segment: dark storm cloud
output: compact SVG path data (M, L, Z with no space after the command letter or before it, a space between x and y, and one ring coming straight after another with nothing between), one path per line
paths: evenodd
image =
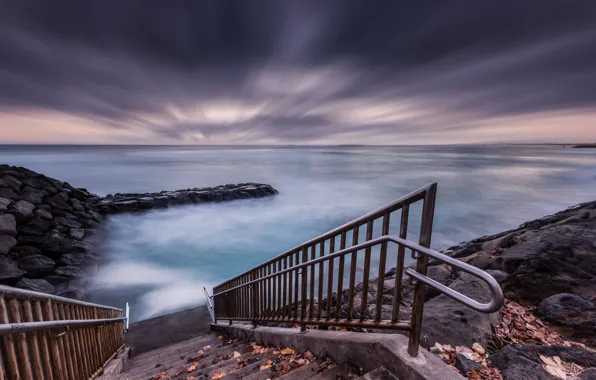
M314 140L340 133L393 131L416 132L422 124L429 130L458 128L458 118L522 115L533 112L596 106L596 25L596 2L543 0L507 1L322 1L144 0L140 1L6 0L0 3L0 110L53 110L85 117L109 128L139 128L164 137L179 139L235 134L234 139L258 139L268 137L282 141ZM401 122L392 122L383 115L393 113L390 104L407 101L429 112ZM224 105L228 99L237 108L257 108L249 115L205 117L203 112L215 101ZM341 119L365 99L364 108L378 103L389 104L366 123ZM454 114L444 122L432 124L427 121L445 109ZM177 117L172 108L179 107L185 114L192 108L194 117ZM341 103L355 101L349 108L341 108Z

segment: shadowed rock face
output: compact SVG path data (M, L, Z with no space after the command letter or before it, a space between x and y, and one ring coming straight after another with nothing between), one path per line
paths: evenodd
M86 189L76 188L67 183L37 173L25 168L0 165L0 284L76 298L83 298L89 271L95 269L99 260L96 250L97 243L102 241L102 223L108 214L139 211L176 205L226 201L238 199L259 198L278 194L270 185L251 183L145 194L117 194L102 198L90 193Z

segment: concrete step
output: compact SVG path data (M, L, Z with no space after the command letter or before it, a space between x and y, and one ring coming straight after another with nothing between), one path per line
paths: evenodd
M133 380L140 376L141 379L146 379L150 377L146 375L154 375L161 372L165 372L170 376L178 372L180 368L187 369L195 362L192 357L196 357L199 350L203 349L206 356L195 361L199 364L199 369L214 368L219 368L229 364L236 365L238 359L242 358L247 359L252 355L252 347L244 342L239 343L235 343L226 345L212 346L208 349L204 349L204 346L196 348L185 355L173 356L163 359L160 363L148 361L145 365L137 365L126 373L127 378ZM236 358L232 357L234 352L240 353L242 357ZM155 367L156 364L161 364L160 367Z
M310 379L318 374L317 370L321 363L320 361L313 362L293 370L276 379L283 380L299 380Z
M399 378L389 371L382 366L381 366L369 372L362 376L357 379L359 380L399 380Z
M309 379L312 380L337 380L338 376L343 379L345 377L351 372L348 367L344 365L340 365L334 367L319 374Z

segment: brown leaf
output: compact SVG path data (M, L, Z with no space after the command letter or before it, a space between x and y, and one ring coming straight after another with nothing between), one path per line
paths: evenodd
M165 372L162 372L154 376L154 380L161 380L165 377L167 376L167 372L163 371Z
M223 335L222 337L221 335L217 337L218 340L222 340L223 339Z
M292 355L296 353L295 351L289 348L286 348L284 349L279 352L283 355Z
M191 366L187 368L187 372L192 372L196 370L198 366L198 362L193 362Z
M222 378L226 376L226 372L224 371L220 372L219 372L212 375L211 379L218 379Z
M185 373L185 369L184 367L180 367L177 371L175 375L173 376L178 376L182 374L184 371Z

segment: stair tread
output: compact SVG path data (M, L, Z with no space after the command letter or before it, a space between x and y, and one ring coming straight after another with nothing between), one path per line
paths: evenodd
M137 360L154 356L158 353L164 353L172 351L173 352L187 349L188 347L201 345L205 345L203 342L212 341L216 338L214 334L209 333L204 335L178 342L174 344L158 348L135 356L133 351L133 360Z
M381 366L365 374L356 380L399 380L399 378L382 366Z
M338 375L345 374L349 373L349 369L347 366L341 365L340 366L336 366L321 373L311 378L311 380L336 380Z
M245 359L251 356L252 348L246 344L223 349L219 348L209 352L209 350L204 351L209 355L197 361L201 366L205 365L204 369L213 367L216 368L231 364L236 364L237 359ZM128 378L133 379L142 374L151 374L165 372L169 375L176 372L180 367L189 368L194 361L189 361L192 355L196 355L197 350L190 353L193 354L182 357L175 357L170 360L164 360L162 365L156 369L155 363L142 366L136 366L124 373ZM223 356L232 356L228 359L221 360L213 364L213 361ZM237 352L242 355L237 358L232 357L233 352Z

